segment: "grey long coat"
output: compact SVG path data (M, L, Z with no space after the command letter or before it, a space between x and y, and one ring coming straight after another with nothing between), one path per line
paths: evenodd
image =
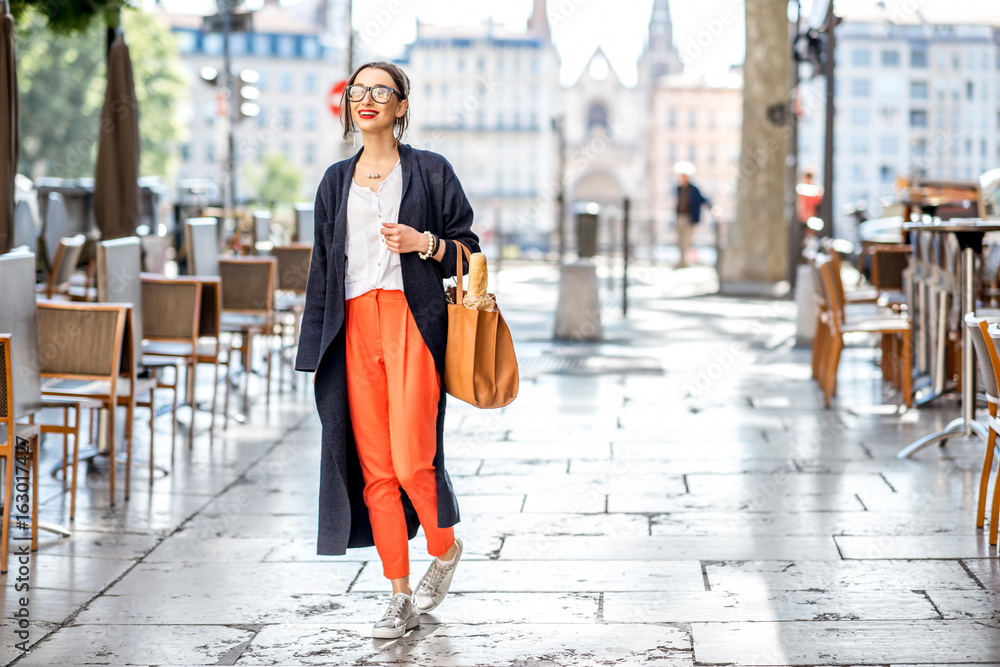
M353 158L336 163L327 170L318 190L315 206L315 239L295 368L301 371L316 371L315 395L322 426L322 443L319 512L318 554L341 555L347 548L373 546L372 530L362 493L364 485L347 404L344 287L348 195L353 173L363 148ZM404 144L399 147L402 176L402 197L397 221L437 235L443 240L458 240L475 252L479 252L478 237L471 230L473 211L448 160L435 153L416 149ZM443 261L421 260L415 252L400 255L404 293L417 326L434 359L439 374L443 379L447 328L447 312L442 280L455 275L456 259L455 244L447 244ZM439 527L450 527L459 521L458 505L445 467L442 438L446 399L443 388L438 403L436 465ZM415 535L419 524L416 513L404 492L402 497L410 538Z

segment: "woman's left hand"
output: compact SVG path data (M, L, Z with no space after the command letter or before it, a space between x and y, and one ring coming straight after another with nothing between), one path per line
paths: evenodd
M383 235L388 249L396 253L419 252L427 252L428 240L427 235L406 224L396 223L383 223L380 231Z

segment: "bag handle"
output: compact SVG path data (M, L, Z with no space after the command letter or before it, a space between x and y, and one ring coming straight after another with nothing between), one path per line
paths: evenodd
M461 305L464 301L463 280L462 262L463 254L471 261L471 251L464 245L455 239L456 249L456 271L457 285L456 296L457 298L456 303Z

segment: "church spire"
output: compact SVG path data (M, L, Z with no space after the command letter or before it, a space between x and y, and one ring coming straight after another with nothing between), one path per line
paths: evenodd
M539 36L544 38L546 42L551 42L551 36L546 8L546 0L534 0L532 13L528 21L527 28L530 34Z
M670 11L669 0L654 0L649 26L646 49L644 56L648 63L651 80L653 84L662 76L680 71L681 67L680 59L673 42L673 31Z

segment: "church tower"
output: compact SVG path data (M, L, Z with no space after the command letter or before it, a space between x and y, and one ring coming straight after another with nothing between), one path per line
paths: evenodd
M653 88L662 76L681 72L683 68L677 51L673 42L673 31L670 13L669 0L655 0L650 20L646 47L640 69L640 78L645 77L645 84Z
M551 44L551 33L546 8L546 0L534 0L532 13L527 24L527 32L532 35L538 36L543 38L547 44Z

